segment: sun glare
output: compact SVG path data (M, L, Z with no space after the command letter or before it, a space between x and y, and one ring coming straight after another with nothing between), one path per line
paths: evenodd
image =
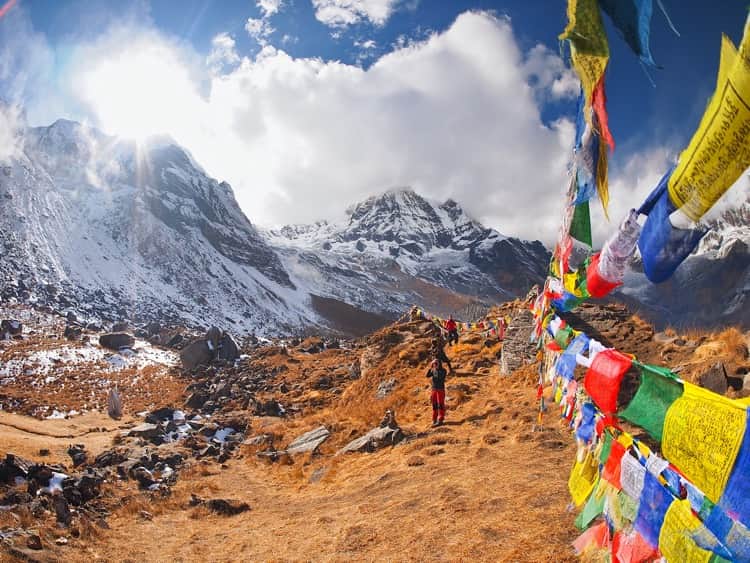
M159 46L133 46L126 51L96 62L83 71L79 86L82 90L83 97L96 113L101 126L106 132L138 141L155 134L176 134L194 110L196 96L194 87L185 67L169 49Z

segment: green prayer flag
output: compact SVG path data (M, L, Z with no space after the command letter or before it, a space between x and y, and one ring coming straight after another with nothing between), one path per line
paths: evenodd
M592 239L590 213L589 202L587 201L575 206L574 212L571 223L569 233L571 237L591 247L592 245Z

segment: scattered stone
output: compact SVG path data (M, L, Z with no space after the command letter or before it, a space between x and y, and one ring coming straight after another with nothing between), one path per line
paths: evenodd
M107 408L109 417L113 419L118 420L122 417L122 402L118 391L116 387L109 390L107 400L108 410Z
M71 523L72 517L68 502L64 496L60 494L55 494L52 498L52 502L55 512L57 522L67 526Z
M26 543L27 547L33 550L42 550L43 546L41 538L38 534L31 534L27 539Z
M298 437L285 449L288 454L294 454L306 452L315 452L318 448L330 435L330 431L324 426L320 426Z
M138 481L140 487L146 489L155 484L157 482L154 478L152 473L146 467L140 466L132 470L132 477Z
M65 329L63 335L66 339L71 340L79 340L82 334L82 330L78 327L68 324Z
M255 415L260 416L281 417L285 415L286 411L280 403L274 399L269 400L264 402L257 405L256 404Z
M77 467L85 463L87 459L87 455L85 451L85 445L81 444L77 444L73 446L69 446L67 452L71 458L73 462L73 467Z
M68 539L65 537L60 537L55 540L55 543L60 546L64 546L68 544Z
M185 403L185 406L192 409L201 409L204 405L209 399L209 397L207 393L200 391L194 391L188 398Z
M70 323L76 323L78 320L77 315L72 311L68 311L66 315L66 320Z
M180 358L184 369L191 370L201 365L209 365L213 357L212 351L209 347L209 341L206 339L198 339L185 346L180 352Z
M210 343L210 347L213 352L218 348L220 340L222 336L222 332L218 327L212 326L207 332L205 338Z
M700 386L719 394L725 394L728 388L726 370L722 362L718 362L707 371L698 377L698 382Z
M112 325L112 331L113 333L124 332L128 331L130 328L129 322L125 321L120 321Z
M343 453L360 452L373 452L386 446L394 445L400 441L404 436L400 428L394 428L386 427L382 428L378 427L373 429L363 436L352 441L339 451L339 454Z
M150 439L155 437L160 434L161 434L162 430L159 425L150 423L143 423L139 425L130 429L127 434L129 436L136 437L140 437L146 439Z
M383 399L395 389L397 381L393 378L390 379L382 381L379 384L376 393L376 397L379 399Z
M122 332L113 332L100 335L99 340L99 344L103 347L114 350L131 347L135 344L135 339L132 335Z
M0 335L6 334L10 336L17 336L22 334L23 327L22 323L18 320L10 319L5 319L0 322Z
M241 445L254 446L260 446L272 443L272 437L267 434L263 434L244 440Z
M239 347L230 334L224 333L220 340L218 345L217 358L218 360L222 360L228 362L233 362L240 357Z
M225 516L233 516L241 513L250 510L250 505L247 503L235 500L227 499L211 499L205 502L206 507L212 511Z
M139 512L139 516L144 520L149 521L153 520L153 515L149 512L145 510L140 510Z
M359 361L354 361L351 365L349 369L349 375L350 379L355 380L359 379L361 376L361 369Z
M39 456L44 457L49 456L50 454L50 450L46 448L43 448L39 450Z

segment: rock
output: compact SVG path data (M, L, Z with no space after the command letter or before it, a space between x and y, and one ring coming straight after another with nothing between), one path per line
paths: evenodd
M56 544L62 546L67 545L68 543L68 539L65 537L58 537L55 541Z
M240 357L240 353L239 348L232 336L225 332L219 341L217 355L217 359L229 362L233 362Z
M341 449L338 453L365 452L373 452L380 448L398 443L404 437L401 428L379 427L370 431L363 436L354 440Z
M56 515L56 521L67 526L71 523L72 516L66 499L63 495L57 494L52 497L52 502Z
M514 313L509 325L506 330L501 355L501 362L500 371L501 375L510 375L515 371L524 365L532 362L536 355L536 344L530 342L530 338L534 325L533 315L528 309L522 309Z
M157 424L167 421L171 421L174 417L175 409L168 407L161 407L150 412L146 415L145 419L146 423Z
M207 393L200 391L194 391L188 398L185 403L185 406L192 409L201 409L205 403L209 400L209 396Z
M132 477L138 481L140 487L145 489L156 483L152 473L146 468L141 466L135 468L132 472Z
M323 375L314 383L313 388L320 390L329 390L332 386L332 381L329 376Z
M94 465L101 468L108 467L120 464L128 459L127 455L122 451L113 449L105 451L96 456L94 461Z
M205 338L210 343L212 351L218 348L220 340L222 336L222 332L218 327L212 326L207 332Z
M250 510L250 506L246 503L240 501L227 499L213 499L205 500L197 495L191 493L191 498L188 505L192 507L205 505L208 509L223 515L230 516L238 514L245 511Z
M395 389L396 385L396 381L394 378L390 378L390 379L382 381L379 383L376 393L376 398L381 399L385 398L388 395Z
M330 432L324 426L320 426L300 436L290 443L286 450L287 454L294 454L306 452L315 452L320 445L330 436Z
M254 446L261 446L272 443L272 437L267 434L263 434L244 440L241 445Z
M256 406L256 415L261 416L265 416L280 417L285 415L286 411L280 403L273 399L260 403Z
M311 354L315 354L320 352L324 350L324 343L322 339L318 337L310 337L301 342L300 349L304 352Z
M64 331L63 335L66 339L71 340L76 340L80 339L82 333L81 329L72 325L67 325Z
M0 464L0 482L11 484L15 484L15 478L19 477L27 479L29 470L33 463L20 457L10 453L8 453Z
M140 437L145 439L149 439L153 438L162 433L161 427L159 425L150 423L143 423L130 429L127 434L129 436L136 437Z
M28 548L35 550L42 550L43 546L41 538L38 534L31 534L27 539L26 544Z
M349 375L350 379L355 380L361 378L361 369L359 361L354 361L351 365L349 369Z
M211 361L213 357L213 353L209 347L209 340L204 338L193 341L180 351L180 358L184 369L191 370L200 365L208 365Z
M718 362L707 371L698 377L698 383L700 386L719 394L725 394L728 388L726 370L722 362Z
M113 332L100 335L99 340L99 344L103 347L114 350L131 347L135 344L135 339L132 335L122 332Z
M22 335L23 326L22 323L18 320L9 319L5 319L0 322L0 335L5 334L12 336Z
M73 311L68 311L66 315L66 320L71 323L74 323L78 321L77 316Z
M120 321L114 324L113 324L111 333L112 332L124 332L129 330L130 326L128 322L126 321Z
M181 333L176 333L168 339L165 345L170 348L176 349L180 348L183 344L185 339Z
M116 387L109 390L107 400L107 410L109 417L113 419L118 420L122 417L122 402L120 396Z
M147 324L144 328L148 335L152 336L160 334L162 330L160 323L154 321Z
M87 459L87 455L85 451L85 446L82 444L78 444L73 446L69 446L67 453L71 458L73 462L73 466L76 467L85 463Z

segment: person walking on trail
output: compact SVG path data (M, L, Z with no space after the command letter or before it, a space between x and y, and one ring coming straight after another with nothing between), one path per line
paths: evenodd
M453 374L453 369L450 360L445 353L444 349L444 345L441 336L432 340L431 358L438 360L441 363L447 364L449 373Z
M451 315L445 323L445 329L448 333L448 344L450 345L454 343L457 344L459 339L458 330L455 320L454 321Z
M432 421L432 426L438 426L444 424L445 412L445 379L447 374L441 363L435 358L431 363L426 376L431 379L431 385Z

